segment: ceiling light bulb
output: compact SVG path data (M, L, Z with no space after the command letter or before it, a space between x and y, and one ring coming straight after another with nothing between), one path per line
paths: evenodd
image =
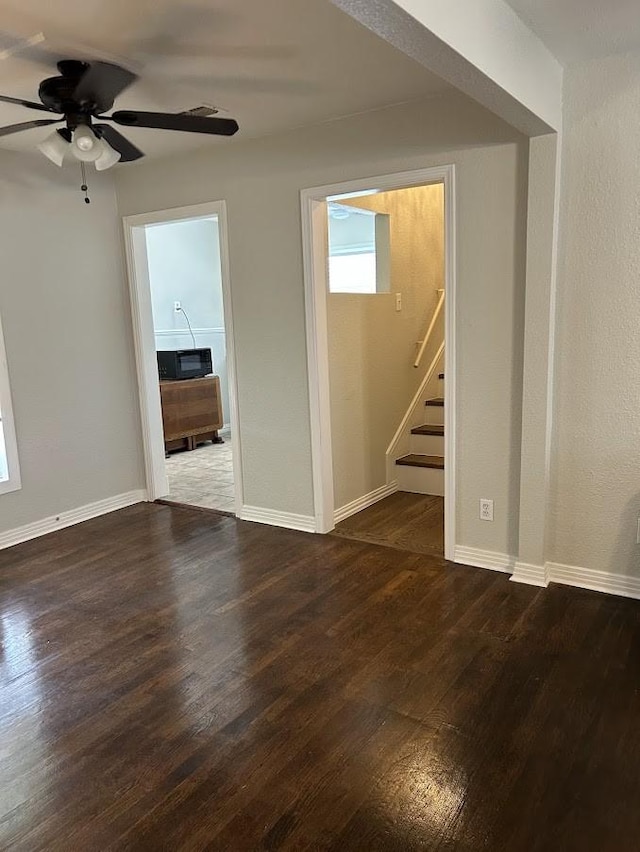
M98 144L98 140L92 130L87 125L80 125L73 133L72 151L75 157L79 160L87 162L96 161L102 152Z
M95 163L96 170L100 171L108 169L115 165L120 160L121 156L120 152L117 151L103 139L98 141L98 147L100 150L100 154Z
M69 150L70 144L56 130L51 134L41 143L37 147L43 154L55 164L61 168L65 156Z
M94 134L87 126L83 127L78 127L74 134L73 140L75 145L82 151L89 151L94 147L96 140Z

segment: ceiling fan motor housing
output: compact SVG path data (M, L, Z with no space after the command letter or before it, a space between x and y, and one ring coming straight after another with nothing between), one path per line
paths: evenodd
M113 105L113 99L99 96L95 94L79 103L74 96L79 84L89 67L88 63L76 60L65 60L58 63L58 67L61 76L52 77L43 80L39 87L39 97L44 105L55 112L67 115L89 116L93 114L105 112L111 109Z

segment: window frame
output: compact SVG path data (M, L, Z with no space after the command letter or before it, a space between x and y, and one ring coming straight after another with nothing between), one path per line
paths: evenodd
M353 208L356 213L373 218L373 241L364 243L352 243L338 247L331 246L331 213L329 200L327 200L326 208L327 216L327 290L330 295L350 295L365 296L388 295L392 292L390 260L391 253L390 214L358 207ZM331 258L354 256L356 255L373 255L375 266L373 280L373 288L362 290L332 286L333 277L331 273ZM333 202L345 207L350 207L335 198Z
M17 443L8 368L1 316L0 319L0 417L3 430L9 478L0 482L0 495L18 490L22 487Z

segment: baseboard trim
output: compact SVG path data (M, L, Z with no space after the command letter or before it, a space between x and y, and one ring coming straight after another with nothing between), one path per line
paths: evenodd
M547 573L551 582L635 599L640 599L640 578L617 574L557 563L547 563Z
M4 549L15 545L91 519L147 500L147 493L143 490L135 490L98 501L13 529L0 534L0 549Z
M392 482L382 486L366 494L335 510L334 515L334 525L357 513L373 505L377 502L395 493L398 489L398 480Z
M640 577L635 577L546 561L545 565L535 565L517 561L512 557L504 554L458 546L454 552L454 562L461 564L484 568L511 574L510 581L545 588L554 583L640 600Z
M255 522L273 526L287 528L307 532L316 532L316 522L314 517L310 516L277 511L259 507L243 505L238 516L241 520Z
M512 575L510 578L511 581L523 584L546 588L549 582L549 576L548 565L537 565L521 562L516 562Z
M501 553L460 546L456 546L454 550L454 561L455 563L497 571L504 573L512 573L515 563L514 557Z

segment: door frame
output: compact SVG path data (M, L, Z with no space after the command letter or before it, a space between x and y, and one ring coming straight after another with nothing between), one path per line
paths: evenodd
M453 562L455 547L456 496L456 213L455 165L449 164L429 168L368 177L301 190L301 206L309 398L311 431L314 508L316 531L325 534L334 528L334 502L327 308L327 270L328 242L326 212L326 197L370 190L387 191L440 182L444 186L445 268L445 477L445 558Z
M243 503L243 485L235 345L229 264L228 233L226 201L220 200L212 202L156 211L123 217L123 224L138 383L147 494L150 501L165 497L169 491L166 471L161 409L148 264L144 228L149 225L195 220L213 216L217 217L219 233L226 357L228 377L234 482L235 512L239 517Z

